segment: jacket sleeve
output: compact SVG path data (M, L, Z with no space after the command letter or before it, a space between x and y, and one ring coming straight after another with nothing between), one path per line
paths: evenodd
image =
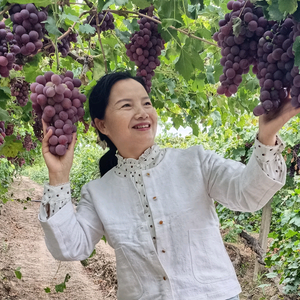
M66 204L57 212L51 217L46 220L41 220L40 215L39 218L40 222L45 234L45 241L48 249L55 259L68 261L81 260L88 258L94 249L94 247L102 237L104 233L103 225L96 212L88 191L86 184L81 191L81 199L77 207L77 211L75 212L71 201L66 201Z
M286 177L286 165L281 153L284 147L280 139L278 138L279 144L276 146L266 146L261 144L256 138L253 152L247 165L228 159L223 158L211 151L204 151L200 156L201 165L207 191L211 198L234 211L251 212L259 210L272 198L274 194L284 186Z

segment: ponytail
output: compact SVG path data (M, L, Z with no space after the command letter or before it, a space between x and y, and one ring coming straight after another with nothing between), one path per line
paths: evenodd
M99 163L99 169L101 177L105 175L109 170L116 166L118 161L116 155L117 149L116 147L110 139L105 135L101 133L97 130L99 135L99 137L101 140L106 142L108 147L109 147L109 151L107 152L100 158Z

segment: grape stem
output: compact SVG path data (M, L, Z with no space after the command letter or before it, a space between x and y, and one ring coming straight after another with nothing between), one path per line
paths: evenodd
M10 4L12 5L7 6L4 10L0 12L0 16L7 12L14 4Z
M122 14L126 13L127 14L133 14L138 15L142 17L144 17L156 23L161 24L162 24L162 22L149 16L138 12L123 10L122 11L116 10L112 10L108 9L110 10L102 10L105 12L110 12L122 15ZM175 26L170 26L167 28L170 28L180 32L192 38L197 39L211 45L218 47L218 45L212 42L211 42L199 37L192 34L191 34L185 30L177 28L173 27Z
M106 75L108 73L107 62L106 57L104 51L103 45L102 44L100 32L99 21L99 17L97 11L95 13L96 21L97 29L96 27L99 42L101 47L101 50L103 55L105 70Z
M244 5L239 15L239 19L240 18L244 10L246 5L249 0L246 0Z

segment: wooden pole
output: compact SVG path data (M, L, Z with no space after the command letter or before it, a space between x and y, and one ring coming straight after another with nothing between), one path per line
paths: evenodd
M268 241L268 236L270 229L271 220L272 214L272 210L271 206L272 198L265 206L263 209L262 214L262 218L259 236L259 243L266 254L267 251ZM257 281L258 273L262 271L263 271L264 267L260 264L259 264L256 259L253 277L253 281Z

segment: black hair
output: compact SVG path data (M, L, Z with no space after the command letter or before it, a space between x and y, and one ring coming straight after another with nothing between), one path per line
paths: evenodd
M100 78L95 86L92 91L89 98L89 107L90 115L94 123L94 119L97 118L103 120L105 115L106 109L108 105L110 93L112 88L114 84L121 80L129 79L133 79L141 83L146 91L146 87L143 77L137 77L133 76L127 71L123 72L114 72L107 74ZM99 165L100 175L102 176L112 168L117 165L117 157L115 156L117 149L113 143L107 136L103 134L96 128L97 131L101 140L106 141L109 150L106 154L101 157L99 161Z

